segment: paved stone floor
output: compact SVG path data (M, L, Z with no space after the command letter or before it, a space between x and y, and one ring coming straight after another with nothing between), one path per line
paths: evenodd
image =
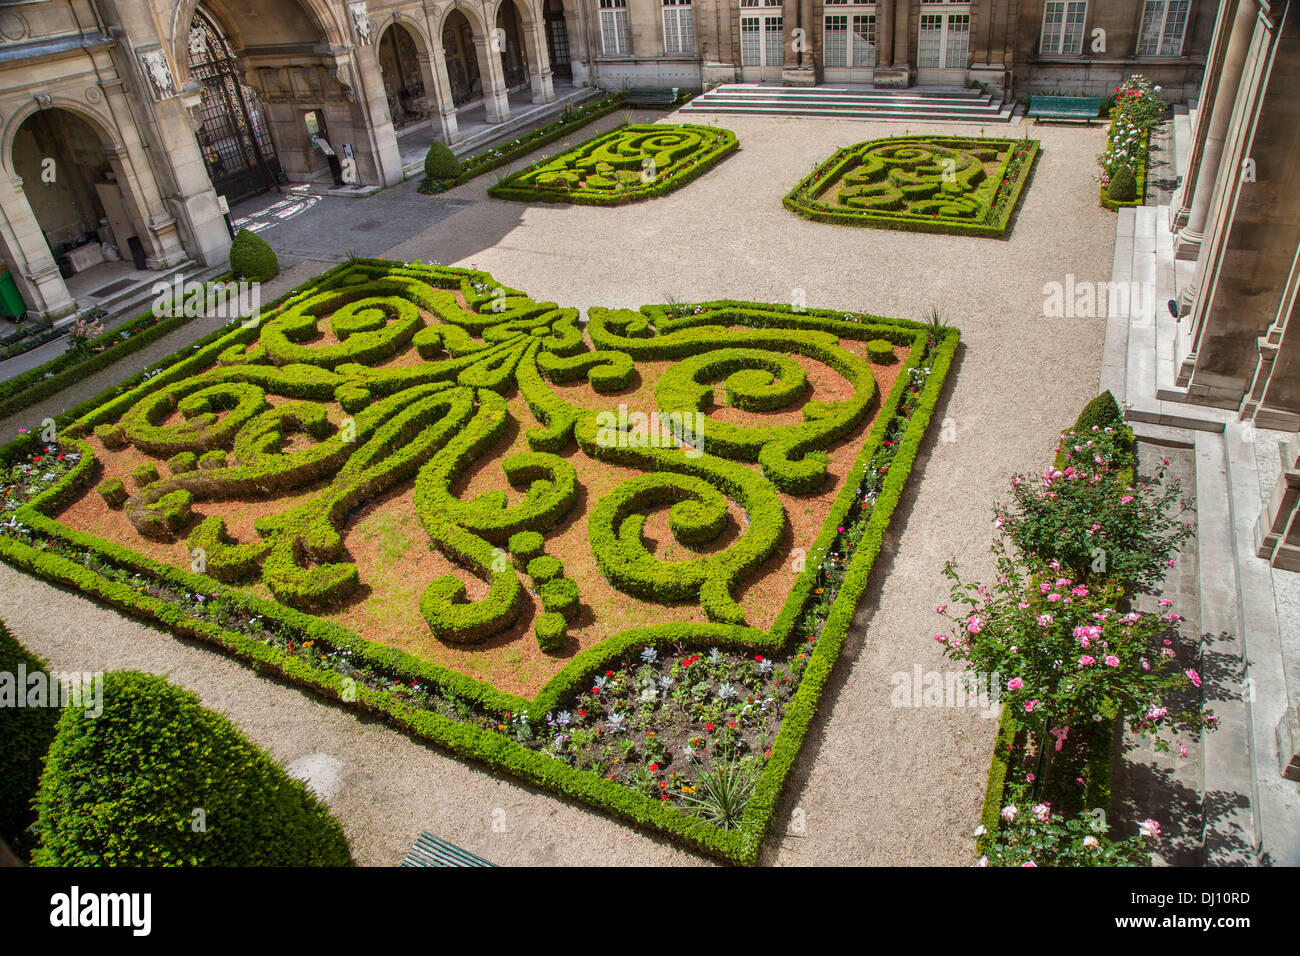
M483 268L534 297L582 308L731 297L788 302L802 290L808 305L918 318L933 305L962 330L964 342L940 416L951 442L932 436L925 446L782 806L783 824L764 852L764 862L780 864L969 864L996 722L968 709L899 709L889 705L894 673L946 669L936 650L934 608L948 596L940 566L955 556L974 574L987 574L992 501L1005 494L1010 473L1048 465L1057 434L1094 392L1100 368L1104 319L1044 317L1045 283L1108 280L1113 254L1115 218L1098 206L1094 159L1104 146L1104 127L1023 127L1045 145L1009 239L997 240L879 231L805 222L782 209L781 198L810 168L840 146L909 129L899 124L788 118L726 117L742 148L705 177L666 197L619 209L527 205L487 199L492 172L433 200L418 196L413 181L352 205L341 221L364 253ZM226 714L286 764L323 752L342 763L341 779L330 801L362 863L394 865L423 829L498 863L676 864L699 859L656 837L447 757L393 731L259 676L204 648L180 641L0 566L0 613L21 639L60 668L136 667L170 675ZM312 217L282 223L284 249L336 258L346 250L313 237ZM976 126L914 125L911 132L980 134ZM579 140L622 120L615 114L577 135ZM497 807L505 811L503 832L490 826Z

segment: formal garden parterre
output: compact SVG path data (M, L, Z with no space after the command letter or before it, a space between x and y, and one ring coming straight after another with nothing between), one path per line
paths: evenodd
M1037 140L922 136L905 136L872 140L842 148L818 166L783 199L786 208L809 220L846 225L1000 238L1006 234L1013 213L1028 180L1040 146Z
M533 300L480 271L352 259L266 310L259 323L234 324L129 392L114 394L49 440L11 446L0 514L0 552L7 561L385 718L447 749L659 830L732 862L754 863L937 403L959 336L945 325L737 301L590 311L584 324L575 310Z
M618 205L666 194L702 175L739 147L733 132L713 126L686 124L628 124L592 138L553 157L547 157L506 177L487 191L493 197L522 201L562 202L606 206Z

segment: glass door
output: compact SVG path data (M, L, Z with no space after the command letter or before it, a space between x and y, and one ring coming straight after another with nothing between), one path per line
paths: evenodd
M780 82L784 63L784 26L780 0L741 0L740 27L742 81L747 82Z
M919 27L917 57L917 85L962 87L965 83L969 56L970 14L970 3L949 2L945 0L922 0Z
M876 7L874 3L858 3L847 0L825 0L823 21L822 62L825 82L829 84L842 83L846 84L871 83L873 79L877 47L876 20Z

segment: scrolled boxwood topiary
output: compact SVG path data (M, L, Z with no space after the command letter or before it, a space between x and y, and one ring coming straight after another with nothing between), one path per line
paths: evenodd
M82 708L67 708L60 719L36 796L38 844L32 862L46 866L149 865L155 866L216 865L253 866L351 865L350 853L340 826L301 782L290 779L269 755L246 739L226 717L201 706L196 695L153 675L126 671L107 674L103 683L103 713L91 719ZM195 831L196 809L202 811L205 829Z
M34 706L16 707L10 702L0 707L0 755L0 837L11 843L17 842L36 815L31 810L31 801L37 790L46 753L54 737L60 713L58 706ZM9 633L0 622L0 673L17 675L20 665L28 678L47 669L46 663L28 652ZM27 686L14 686L18 693L26 693Z
M104 444L108 450L117 450L126 446L127 440L124 427L119 424L96 425L92 434Z
M514 534L509 538L507 547L511 554L521 561L528 562L542 555L544 548L544 538L540 533L533 531L522 531Z
M233 275L237 278L260 282L269 281L279 273L278 259L267 242L247 229L243 229L235 236L230 248L230 268Z
M443 142L434 140L427 152L424 163L424 170L426 178L434 180L450 180L455 178L461 173L461 164L449 147Z
M221 449L217 449L206 453L198 458L198 468L204 470L223 468L227 465L227 455L225 451Z
M873 363L888 363L894 361L895 356L893 343L883 339L875 339L867 342L865 346L868 357Z
M1122 166L1111 176L1107 192L1110 199L1121 202L1131 202L1135 200L1137 195L1136 180L1132 171L1125 166Z
M536 618L534 626L534 633L539 647L543 652L552 653L558 651L563 647L567 637L567 622L563 614L555 612L546 612Z
M129 497L129 493L125 486L120 478L115 477L104 480L99 486L97 490L110 507L120 507Z
M156 465L152 462L143 464L138 467L131 473L131 477L138 487L142 488L147 485L158 480L159 476Z

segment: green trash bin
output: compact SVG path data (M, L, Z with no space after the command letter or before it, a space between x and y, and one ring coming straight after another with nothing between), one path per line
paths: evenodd
M25 303L10 273L6 271L0 274L0 313L7 317L15 319L22 317L27 311Z

